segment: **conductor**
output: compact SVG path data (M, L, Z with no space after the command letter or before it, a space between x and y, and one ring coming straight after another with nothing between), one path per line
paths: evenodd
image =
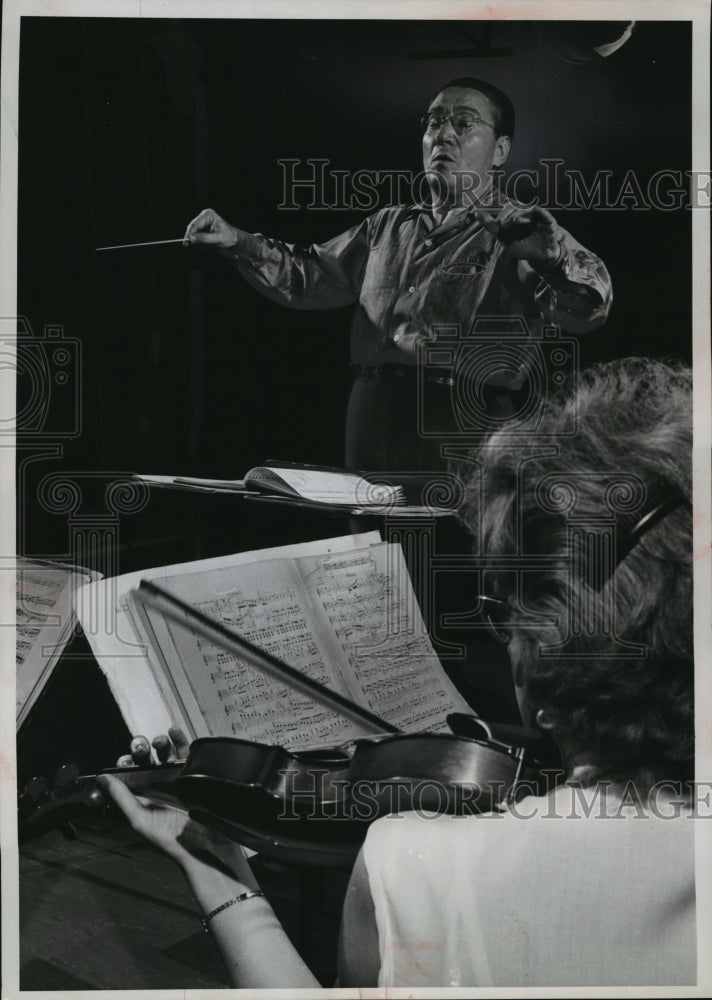
M432 99L421 121L423 166L430 194L429 202L381 208L347 231L322 244L300 247L236 228L211 209L205 209L186 227L185 244L215 246L229 257L245 280L267 298L291 308L320 310L355 305L351 325L351 362L355 376L347 411L345 449L347 466L368 471L436 471L444 466L441 437L421 433L424 423L451 436L460 426L458 379L471 379L463 397L482 400L485 414L496 422L511 416L527 387L532 355L544 322L580 335L604 323L612 298L610 279L601 259L583 247L542 206L521 207L504 196L495 180L509 154L514 133L514 109L507 95L486 81L468 77L450 80ZM521 318L530 349L520 350L520 364L496 363L483 351L480 365L477 341L468 340L467 371L428 366L423 350L444 330L470 339L477 317Z

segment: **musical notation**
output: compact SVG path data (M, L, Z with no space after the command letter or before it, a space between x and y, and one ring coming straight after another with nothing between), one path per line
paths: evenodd
M200 593L205 583L190 574L172 579L171 592L206 615L325 687L349 698L400 729L422 728L425 719L430 730L448 731L446 716L460 707L442 684L442 672L417 609L400 548L383 543L359 551L268 562L228 569L212 574L210 594ZM355 724L261 672L233 652L180 626L167 623L179 660L214 735L228 733L261 743L277 742L293 751L323 742L326 734L332 743L343 743L364 735Z

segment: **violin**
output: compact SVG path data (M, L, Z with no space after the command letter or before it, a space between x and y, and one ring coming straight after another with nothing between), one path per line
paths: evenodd
M191 818L215 827L254 851L292 863L346 867L352 864L370 823L380 816L407 810L464 815L492 810L514 797L524 780L531 781L547 762L546 744L538 731L491 725L477 718L455 714L447 718L453 733L405 733L352 702L304 676L156 586L143 581L136 595L145 603L327 706L362 725L373 736L355 740L348 751L345 747L295 751L231 737L202 737L193 742L183 765L153 765L113 769L103 772L116 775L138 793L167 788L189 808ZM67 824L72 816L106 811L106 802L91 778L79 778L75 772L62 774L58 789L30 784L20 798L21 840L59 823Z
M192 742L186 763L175 781L176 794L189 809L191 817L215 828L257 852L288 863L336 867L351 867L371 822L380 817L409 810L466 815L490 811L510 800L522 786L531 792L542 766L525 746L508 745L497 740L444 733L390 735L355 741L351 755L339 748L330 751L314 750L293 752L227 737L202 738ZM488 726L480 720L471 719L472 726Z
M191 816L261 854L290 864L350 868L371 822L381 816L408 810L465 815L493 810L512 798L522 786L531 791L544 762L539 734L522 729L518 747L493 738L498 728L468 716L451 716L451 728L480 733L480 737L442 733L401 734L355 741L351 749L335 748L295 751L226 736L195 739L184 762L111 768L100 773L114 775L139 795L169 794L188 807ZM72 822L106 820L113 809L96 785L95 776L78 776L76 768L64 766L50 789L43 778L32 779L18 800L19 837L21 844L58 826L68 838L76 836Z

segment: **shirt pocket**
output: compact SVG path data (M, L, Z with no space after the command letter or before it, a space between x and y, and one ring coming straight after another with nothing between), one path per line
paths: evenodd
M444 282L451 283L470 284L485 279L489 269L489 256L474 254L469 256L465 256L443 261L438 268L438 277Z
M471 253L442 261L437 267L432 289L433 298L447 305L448 314L452 317L452 322L460 322L464 328L469 326L474 312L479 306L489 285L491 273L489 265L490 261L489 257Z

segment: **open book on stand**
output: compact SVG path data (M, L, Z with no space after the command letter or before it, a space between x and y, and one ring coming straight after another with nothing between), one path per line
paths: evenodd
M453 513L453 507L436 503L411 503L403 484L392 481L395 476L367 475L347 470L280 462L268 462L261 466L250 469L242 479L228 480L197 478L181 476L135 475L136 479L150 486L205 492L235 493L252 499L328 509L354 514L366 513L403 515L424 514L440 516Z
M400 548L373 533L153 570L92 584L78 593L78 614L131 732L149 735L180 724L190 736L232 736L297 749L343 743L366 734L358 725L296 692L195 632L144 606L133 593L141 578L154 581L164 590L306 675L405 732L448 731L447 714L471 711L442 670L423 624ZM104 636L86 626L91 620L104 622ZM106 626L114 617L113 635Z

